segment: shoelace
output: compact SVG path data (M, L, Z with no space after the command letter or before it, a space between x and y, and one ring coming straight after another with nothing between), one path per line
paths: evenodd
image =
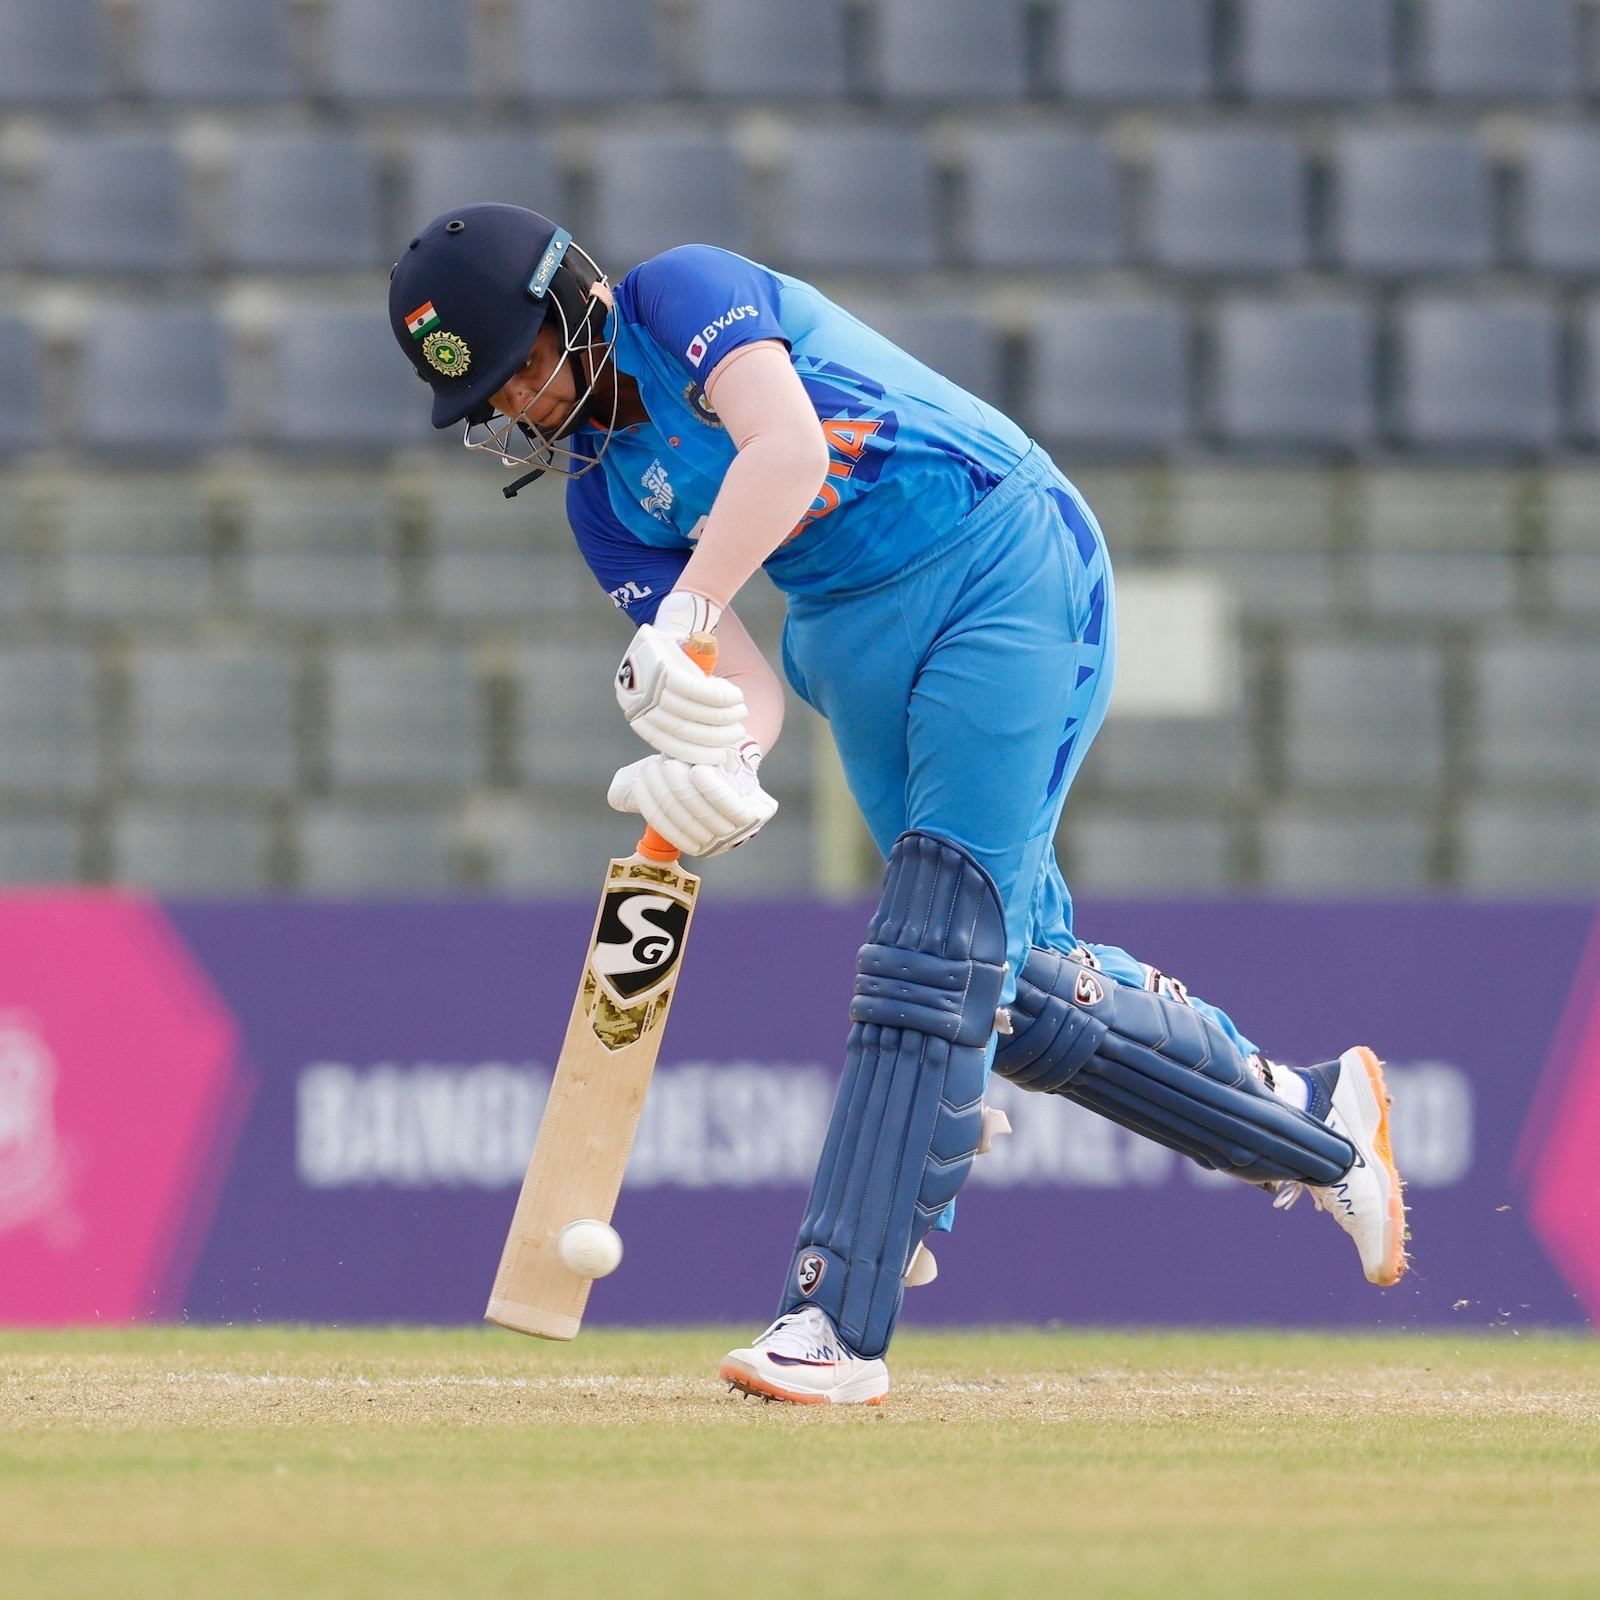
M1292 1208L1306 1190L1306 1185L1298 1181L1283 1181L1278 1184L1272 1202L1274 1209L1285 1210ZM1321 1202L1313 1192L1313 1202L1321 1209Z

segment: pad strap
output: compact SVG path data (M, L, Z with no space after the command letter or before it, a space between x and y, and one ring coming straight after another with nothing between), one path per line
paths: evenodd
M778 1314L812 1303L827 1311L844 1343L862 1357L878 1357L887 1346L899 1312L905 1272L915 1248L959 1190L981 1139L986 1060L1006 971L1005 919L997 889L983 868L959 845L913 830L900 836L890 855L881 903L859 955L846 1066Z
M1271 1091L1222 1029L1172 991L1154 992L1119 983L1064 954L1036 947L1029 953L1011 1009L1015 1030L996 1055L994 1070L1025 1088L1063 1095L1204 1165L1256 1182L1298 1181L1325 1187L1345 1175L1356 1157L1353 1145L1318 1119L1294 1109Z

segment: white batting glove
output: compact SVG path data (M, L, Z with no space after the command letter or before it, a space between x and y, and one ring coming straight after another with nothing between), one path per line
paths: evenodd
M683 853L696 857L717 856L747 841L775 814L779 803L762 789L757 775L761 751L748 739L739 751L729 751L722 765L692 764L661 754L648 756L617 771L606 797L613 810L637 813Z
M702 597L675 591L662 602L655 623L640 627L616 674L616 698L632 729L657 750L687 763L718 763L747 739L745 698L735 684L704 672L682 648L691 632L713 628L721 610Z

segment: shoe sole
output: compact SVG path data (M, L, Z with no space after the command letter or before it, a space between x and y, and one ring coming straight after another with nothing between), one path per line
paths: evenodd
M1408 1269L1403 1183L1393 1158L1389 1125L1390 1098L1385 1085L1382 1063L1369 1047L1360 1046L1353 1049L1361 1061L1378 1108L1378 1124L1372 1142L1374 1151L1382 1165L1388 1181L1387 1219L1392 1241L1378 1275L1370 1280L1380 1286L1394 1286Z
M883 1395L872 1396L857 1402L849 1401L839 1402L830 1394L787 1391L764 1381L728 1363L724 1363L719 1370L719 1377L743 1393L768 1400L799 1404L831 1404L836 1403L880 1405L887 1396Z

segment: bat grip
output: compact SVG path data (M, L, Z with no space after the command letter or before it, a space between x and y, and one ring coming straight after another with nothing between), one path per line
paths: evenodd
M708 632L698 632L689 636L683 647L685 651L708 677L714 672L718 656L718 644L714 635ZM637 846L637 853L647 859L666 865L676 863L680 853L677 847L647 824L645 831Z

